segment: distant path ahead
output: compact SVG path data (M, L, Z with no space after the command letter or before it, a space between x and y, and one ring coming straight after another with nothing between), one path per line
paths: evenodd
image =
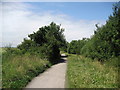
M33 79L26 87L27 88L65 88L65 81L66 67L66 59L64 55L65 54L62 54L63 58L62 58L61 62L55 65L54 65L46 71Z

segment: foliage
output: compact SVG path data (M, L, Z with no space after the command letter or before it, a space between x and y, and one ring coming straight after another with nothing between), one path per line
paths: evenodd
M25 87L28 82L34 77L45 70L47 68L51 66L51 64L57 63L60 58L60 52L59 48L61 48L64 46L66 46L66 42L65 38L63 34L64 29L61 29L59 25L56 25L56 24L52 22L49 26L40 27L38 31L33 33L33 34L28 35L29 39L24 39L24 41L15 48L10 47L6 47L6 49L4 53L2 53L2 74L3 78L2 82L3 88L20 88Z
M40 28L39 29L35 34L35 32L32 34L28 35L29 38L33 41L39 46L40 46L45 43L50 43L50 41L55 41L58 46L59 44L59 47L65 44L63 43L66 43L65 38L63 34L64 30L63 28L61 29L59 25L56 25L53 21L49 26L45 26Z
M31 41L33 40L23 39L25 40L21 43L23 44L18 45L18 47L21 51L22 50L23 53L30 52L31 48L34 47L35 47L35 42Z
M84 38L81 40L76 41L78 40L72 40L68 45L67 53L68 52L70 54L81 54L81 50L82 48L89 39L85 38Z
M98 58L96 59L100 61L108 60L110 58L114 57L118 57L120 54L120 2L119 2L115 4L113 8L113 15L110 15L108 21L107 19L106 24L100 27L96 24L97 30L95 31L93 36L84 44L84 42L80 42L80 44L78 44L78 41L73 41L69 44L68 49L68 53L83 54L85 56L89 57L93 59L94 59Z
M60 47L60 51L62 51L67 52L68 44L70 43L66 42Z
M9 53L4 53L2 56L2 88L21 88L25 87L32 78L36 76L40 73L41 73L46 69L51 66L50 62L44 59L40 59L40 57L39 56L31 55L26 55L28 54L23 55L15 54L16 55Z
M101 65L101 63L97 61L95 61L93 62L90 58L86 58L82 56L78 55L70 55L72 56L68 57L67 76L66 80L67 84L66 83L68 89L69 88L118 88L118 86L119 82L117 81L119 76L118 75L118 60L120 59L116 58L113 58L112 61L114 61L114 65L112 65L111 60L107 61L105 64Z
M59 27L61 26L60 25L56 25L53 21L50 25L39 28L40 29L36 32L33 32L33 34L29 34L28 37L31 39L23 39L25 40L21 43L23 44L18 45L18 48L24 52L22 53L30 52L28 53L32 53L36 54L35 53L43 57L43 58L47 58L49 60L53 63L56 63L60 58L60 52L59 48L66 48L67 44L66 46L67 43L63 34L64 29Z
M82 47L79 51L81 52L79 53L87 57L91 57L89 58L85 58L81 56L72 55L68 58L68 62L67 79L68 88L118 88L120 87L119 73L120 66L119 64L120 56L119 58L120 52L120 2L119 2L115 4L113 8L113 15L110 15L108 21L107 19L106 24L100 27L96 24L97 29L94 33L94 34ZM78 50L77 45L79 44L75 44L78 41L74 41L74 44L75 46L73 46L73 40L72 42L72 47L71 50L68 47L68 51L69 50L75 53L76 55L76 50ZM102 64L99 62L97 61L101 61L102 63ZM95 60L94 62L92 61ZM80 47L79 45L78 47ZM72 52L68 52L70 53ZM103 62L104 60L104 64ZM91 58L93 59L90 59Z

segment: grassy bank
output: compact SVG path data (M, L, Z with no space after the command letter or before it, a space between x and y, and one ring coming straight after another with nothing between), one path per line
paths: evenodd
M39 56L31 55L11 55L7 56L3 56L2 63L2 87L5 88L21 88L25 87L28 83L29 82L30 82L32 78L36 76L40 73L47 69L47 68L51 66L50 62L47 60L40 59L40 57Z
M90 60L92 59L87 58L77 55L71 55L71 57L70 55L68 59L67 80L67 87L70 88L118 88L118 82L117 84L118 76L118 71L117 62L114 62L114 65L110 64L112 63L106 62L104 63L106 64L102 64L96 60L97 61Z
M0 48L0 87L2 87L2 48Z

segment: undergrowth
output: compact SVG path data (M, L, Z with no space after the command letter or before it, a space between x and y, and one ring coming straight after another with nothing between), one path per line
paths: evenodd
M3 55L2 62L2 88L21 88L25 87L28 83L29 82L30 82L32 78L36 76L40 73L41 73L49 67L51 66L50 62L47 60L40 59L40 57L33 55L12 55L7 57Z
M113 66L111 63L112 60L111 59L109 63L108 61L103 64L102 65L99 61L90 59L91 58L86 58L82 56L78 55L70 55L68 59L67 80L67 87L70 88L118 88L118 82L119 84L118 79L118 58L114 59L114 64Z

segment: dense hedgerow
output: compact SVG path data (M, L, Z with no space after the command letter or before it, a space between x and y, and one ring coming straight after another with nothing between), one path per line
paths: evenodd
M97 29L89 42L87 43L86 44L82 49L81 53L82 51L82 55L83 54L92 58L98 58L100 60L104 59L108 59L112 57L118 57L120 54L120 37L119 39L120 33L120 5L119 7L120 3L120 2L116 4L113 8L114 12L113 10L113 15L110 15L109 18L106 22L106 24L100 27L99 28L96 24L97 28Z
M113 8L113 15L110 15L108 21L107 19L106 24L100 27L96 24L97 29L96 30L95 32L94 30L94 35L83 44L82 40L69 42L71 43L68 46L68 53L77 54L81 54L85 56L90 57L93 59L97 58L97 59L101 61L114 57L118 57L120 54L120 2L119 2L115 4ZM80 45L79 43L80 41ZM82 43L82 47L81 45Z
M81 50L83 46L84 46L89 39L88 38L84 38L81 40L72 40L68 45L67 52L70 54L81 54Z

